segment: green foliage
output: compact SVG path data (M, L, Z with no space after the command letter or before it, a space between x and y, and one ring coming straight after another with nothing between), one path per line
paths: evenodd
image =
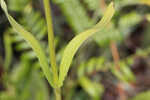
M52 0L56 3L57 3L66 17L71 27L74 29L75 33L77 33L81 32L90 27L95 23L88 17L88 16L85 9L81 4L79 0L63 0L63 2L58 2L61 0Z
M30 2L26 4L24 8L21 13L24 16L20 18L19 19L19 23L21 23L26 29L31 31L34 36L41 42L42 46L43 47L45 52L46 52L46 55L48 55L47 53L48 49L46 45L48 43L44 41L43 40L46 35L47 30L46 23L43 17L42 17L40 12L38 11L36 11L32 8L31 3L32 2ZM24 57L27 57L32 60L35 60L36 59L36 55L35 52L32 51L30 45L26 43L22 37L16 34L16 32L15 32L11 29L10 33L12 33L11 36L11 37L13 41L16 45L15 44L15 49L20 52L23 52L20 54ZM14 6L21 6L16 4L15 4ZM17 11L17 9L14 9L14 11ZM12 0L12 2L14 1L15 3L15 0ZM10 5L12 5L11 3ZM29 20L30 18L30 22Z
M128 66L130 66L128 64L124 62L120 62L119 64L120 68L118 71L115 67L117 66L112 66L111 69L112 73L120 80L125 83L135 82L135 77L133 73L131 71Z
M94 58L90 58L90 59L84 62L82 62L78 68L78 77L81 77L85 75L85 73L88 73L89 74L93 72L94 71L100 71L101 69L101 71L106 69L109 67L104 66L104 62L105 64L106 62L104 57L98 57L96 58L95 56Z
M103 86L101 84L94 82L93 82L89 79L88 78L83 76L84 77L80 77L79 80L79 82L81 86L92 98L92 100L100 100L101 95L103 91Z
M10 35L8 33L10 32L5 32L4 38L5 48L5 53L6 51L5 56L6 54L5 58L4 67L5 65L5 70L8 70L11 63L12 57L12 48L11 44L12 46L12 41Z
M121 33L125 36L129 35L127 34L131 32L132 32L133 28L133 26L137 25L138 23L142 21L142 16L138 14L135 12L131 12L121 17L119 23L119 27L120 33Z
M46 24L44 18L43 19L40 13L40 12L34 10L30 4L30 1L29 3L25 5L25 7L22 12L21 12L24 17L20 18L19 21L22 25L25 25L23 26L27 28L26 29L31 31L36 38L42 43L44 50L46 47L46 42L42 41L44 37L45 35L46 37L47 28L45 26ZM34 52L30 50L31 51L25 51L31 49L30 45L26 43L22 37L17 35L16 34L12 29L10 32L11 34L12 32L11 37L13 41L13 43L17 44L16 45L15 47L17 51L19 51L23 52L22 55L22 56L27 57L32 60L33 60L37 57L36 56ZM13 6L20 6L16 4L16 5ZM16 9L13 10L16 11ZM47 50L46 48L45 52ZM11 0L13 1L15 0ZM30 22L29 20L30 18Z
M103 8L99 9L101 0L83 0L84 3L87 4L87 5L89 9L90 10L94 11L93 17L91 19L87 13L88 12L80 1L81 0L62 0L62 2L59 1L61 0L53 0L61 9L61 10L66 17L67 20L72 28L74 29L75 33L77 33L81 32L86 29L92 26L93 26L94 22L95 24L97 20L95 20L101 16L99 15L102 15L102 9ZM132 12L128 14L128 12L123 18L122 16L120 20L119 18L119 23L118 27L115 26L113 20L110 26L102 31L104 34L102 35L99 33L94 36L94 40L97 41L95 42L101 46L108 46L109 44L112 40L121 41L132 31L133 27L142 20L143 16L138 14L134 12ZM127 5L141 4L142 3L138 0L115 0L115 8L117 8L116 13L121 13L120 9ZM112 31L109 31L110 30Z
M59 2L59 0L54 0L54 2L56 2L59 6L66 17L70 25L74 30L76 34L77 33L81 32L86 29L87 29L92 26L96 23L95 19L91 19L88 15L86 10L82 4L81 5L80 0L66 0L63 2ZM116 29L115 29L110 26L111 27L110 29L115 31L116 34L114 35L114 32L108 34L104 34L109 32L107 32L109 30L105 29L104 30L103 32L106 32L104 33L102 38L101 37L101 35L99 31L94 37L94 39L98 44L103 45L104 42L105 44L111 42L108 40L113 40L117 38L117 37L121 35L117 33L116 33ZM90 10L94 10L95 13L97 13L97 8L98 10L99 8L99 0L83 0L83 2L84 2L88 5ZM101 15L98 13L99 15L97 16ZM101 38L99 39L97 38Z
M8 6L10 10L17 11L18 12L23 11L24 7L25 9L26 3L27 5L30 0L8 0L8 4L10 4Z
M84 41L95 33L99 31L105 27L111 19L114 13L113 3L111 3L108 8L101 21L95 26L93 28L86 31L82 33L81 33L72 40L69 44L64 51L64 53L60 66L59 82L59 86L62 86L63 84L63 82L68 71L73 58L73 57L80 46ZM48 67L48 64L46 60L47 60L45 55L39 43L30 32L27 31L22 27L8 14L7 7L4 1L2 0L1 1L1 5L6 14L9 21L12 26L17 32L18 34L22 35L25 40L29 43L36 54L39 60L42 67L42 69L47 79L52 86L55 87L53 81L54 77L53 77L51 72Z
M94 11L98 9L100 4L100 0L93 0L95 1L91 0L85 0L82 2L85 2L90 10L94 10Z
M99 34L99 33L94 36L94 39L99 46L103 46L104 47L109 45L107 44L110 44L112 40L118 41L123 40L123 34L121 34L121 33L116 27L115 29L115 25L112 23L111 23L106 27L108 28L104 28L102 31L103 35Z
M128 99L131 100L149 100L150 96L150 91L147 91L142 93L136 94L138 95L132 98L133 99Z
M60 86L64 85L62 83L64 80L66 76L68 71L73 58L78 49L81 45L81 44L95 33L100 31L104 29L102 28L105 28L111 19L114 13L113 3L111 3L108 8L104 15L104 16L100 22L92 28L82 33L81 33L71 40L70 43L69 43L64 51L63 57L60 65L60 71L59 78Z
M4 33L5 52L6 52L4 65L6 69L11 71L9 67L11 63L12 51L12 47L11 49L12 42L15 43L15 50L20 51L21 55L20 66L16 65L12 70L11 74L7 73L9 78L7 83L8 85L7 87L8 91L0 93L0 99L5 100L31 100L48 100L48 91L44 81L39 74L40 73L36 70L40 68L39 62L35 61L37 55L40 59L41 65L49 81L53 87L61 87L66 77L71 66L75 67L78 66L77 75L79 76L75 79L72 80L73 82L74 89L70 89L71 93L68 98L72 100L80 99L80 100L88 98L86 93L94 100L99 100L102 94L105 90L102 84L96 80L89 77L86 75L92 75L92 72L96 72L103 71L107 73L108 71L112 73L119 81L130 84L132 82L136 82L136 77L131 70L130 66L133 64L134 57L137 55L147 57L149 53L150 49L142 50L144 49L137 50L137 53L132 56L128 58L122 59L119 62L120 69L117 69L112 60L113 59L109 59L111 56L108 50L104 51L101 51L102 47L108 46L113 39L120 45L133 30L137 28L135 27L144 20L149 20L149 14L142 14L137 11L139 9L135 9L131 11L124 11L124 7L135 5L139 5L144 4L149 5L149 2L145 0L115 0L116 14L111 22L102 21L107 17L101 18L103 14L105 6L100 5L101 0L81 0L62 0L53 0L55 4L60 7L62 12L66 17L68 23L74 31L74 33L80 33L76 37L72 39L70 43L65 48L60 43L58 52L56 56L57 63L61 62L60 63L59 70L59 84L54 84L53 80L54 74L51 69L52 67L49 66L48 53L49 47L47 46L47 42L45 38L47 34L47 30L46 23L41 13L33 8L31 4L31 0L8 0L8 9L17 13L21 14L21 17L15 19L26 28L24 29L30 30L31 33L28 32L21 27L15 21L7 12L5 9L5 11L10 21L14 25L16 25L14 29L17 30L26 32L28 34L23 34L23 32L16 32L21 34L25 37L16 34L12 28L6 28L9 30ZM85 50L78 55L80 56L81 53L81 62L75 57L73 65L71 65L74 56L84 41L95 33L98 33L93 36L95 42L97 43L96 46L100 47L100 54L96 57L91 57L87 59L86 57L82 57L82 53L86 53ZM144 97L150 95L146 92L141 94L145 96L139 96L135 97L135 100L148 100ZM144 46L149 44L148 39L149 28L143 32L148 34L144 38ZM76 80L78 81L77 85L81 86L82 90L75 94L76 84ZM101 25L94 26L98 19L102 19ZM74 71L77 68L73 68L73 71L71 70L71 74L76 74ZM61 41L59 37L56 37L55 42L59 38L59 41L63 42L65 41ZM28 44L24 41L24 37L28 40ZM89 11L92 11L93 14L89 16ZM36 46L33 47L32 43L36 43ZM43 57L41 62L41 53ZM72 98L73 95L78 97ZM34 51L31 50L31 46L34 50ZM64 48L64 54L62 55L63 50ZM87 29L89 30L82 32ZM66 87L64 89L66 92ZM109 24L105 25L106 24L109 22ZM68 80L65 81L68 83ZM37 89L40 87L40 90ZM92 45L91 48L96 49L92 47ZM92 27L91 29L88 28ZM111 18L111 16L108 17ZM51 27L48 28L51 29Z
M4 1L2 0L1 1L1 6L5 12L5 14L6 14L9 21L12 26L16 32L22 36L22 38L23 36L25 40L29 43L36 54L40 62L41 66L41 67L44 73L47 78L47 79L51 85L55 87L52 80L53 80L53 77L51 72L49 68L48 62L44 52L43 51L43 50L40 46L40 44L34 37L31 33L27 31L21 26L8 14L7 7Z
M104 57L99 57L95 58L96 57L92 58L85 62L81 63L79 67L78 68L78 77L81 77L87 74L93 74L91 73L95 71L97 72L102 71L106 71L110 70L119 80L126 83L135 82L135 77L133 73L132 72L129 67L133 62L132 61L128 61L132 58L128 58L127 60L123 60L119 62L120 69L118 70L114 64L113 62L107 62Z
M10 73L9 73L7 77L9 77L9 81L7 81L7 84L8 90L4 91L0 93L0 99L3 100L27 100L25 99L32 100L48 100L49 98L47 87L45 82L40 75L37 70L35 65L30 64L32 63L27 59L21 59L21 63L19 65L15 65L18 66ZM32 67L30 66L32 65ZM36 81L36 85L35 83Z
M78 79L79 83L84 90L91 96L93 100L98 100L100 99L102 94L104 91L104 89L101 83L95 81L91 81L86 75L89 75L93 73L91 72L97 71L97 72L101 70L101 71L105 69L106 69L104 65L104 63L105 59L102 57L98 57L100 58L92 58L89 60L85 62L84 62L78 66Z

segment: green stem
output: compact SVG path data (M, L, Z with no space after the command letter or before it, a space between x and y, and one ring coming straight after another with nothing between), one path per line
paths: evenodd
M49 47L50 61L52 69L54 82L57 87L58 85L58 72L56 62L55 48L54 43L54 35L52 21L51 13L50 4L49 0L43 0L45 12L47 24L48 32L48 39ZM55 88L54 90L55 92L56 100L61 100L61 89L59 88Z
M61 100L61 89L59 88L55 88L55 94L56 100Z
M45 12L47 24L48 32L48 39L49 47L50 61L52 69L53 75L54 79L53 77L55 85L57 85L58 81L58 72L56 62L55 50L54 41L54 35L52 22L51 13L50 4L49 0L43 0Z

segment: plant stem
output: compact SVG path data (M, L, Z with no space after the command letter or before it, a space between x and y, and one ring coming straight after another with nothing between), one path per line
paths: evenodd
M119 61L120 59L119 54L115 41L111 41L111 47L110 45L112 54L115 64L117 70L120 70Z
M47 24L48 32L48 41L49 47L50 61L52 69L54 79L53 77L54 81L54 82L57 86L58 80L58 72L56 62L55 48L54 43L54 35L52 22L51 11L50 4L49 0L43 0L45 12Z
M105 0L100 0L100 7L98 8L101 8L103 13L104 13L106 9L106 5Z
M43 0L45 12L47 24L48 32L48 41L49 47L50 61L52 69L54 82L57 87L58 85L58 73L56 61L55 49L54 42L54 35L52 21L51 13L51 9L49 0ZM57 100L61 100L61 89L59 88L54 88L56 99Z
M55 88L55 94L56 100L61 100L61 89L59 88Z

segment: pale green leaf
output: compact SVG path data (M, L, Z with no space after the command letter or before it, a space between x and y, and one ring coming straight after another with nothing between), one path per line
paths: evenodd
M107 25L110 21L115 11L113 6L114 6L112 2L108 7L104 15L104 16L100 22L92 28L86 31L81 33L71 40L65 49L64 52L61 62L59 72L59 85L62 86L63 84L63 82L68 72L70 65L75 54L84 41L86 40L97 32L101 32Z
M17 33L23 37L29 44L32 48L36 54L38 58L41 65L41 67L43 71L43 72L47 79L49 83L53 86L54 86L52 76L53 78L52 73L49 67L47 59L44 52L43 51L43 50L40 45L39 41L35 39L36 38L32 35L33 34L27 31L12 18L9 14L7 10L7 7L4 1L5 0L1 0L1 6L5 13L11 25Z

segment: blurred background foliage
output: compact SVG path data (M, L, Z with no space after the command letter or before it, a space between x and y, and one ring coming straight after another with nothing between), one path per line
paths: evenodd
M84 43L76 55L68 76L62 89L63 100L149 100L150 96L149 88L150 90L150 54L150 16L150 0L114 0L116 11L113 19L106 29L103 29L103 34L97 34L90 40ZM45 79L36 58L35 54L27 43L23 39L23 38L17 35L10 26L2 10L0 8L0 100L52 100L54 99L52 90ZM51 0L52 4L52 13L55 36L56 36L55 41L57 56L57 63L60 63L61 56L65 46L76 34L89 28L98 22L101 18L107 6L112 0ZM37 39L40 40L42 45L46 52L48 52L47 43L47 31L43 8L42 0L7 0L9 10L12 16L28 30L32 32Z

